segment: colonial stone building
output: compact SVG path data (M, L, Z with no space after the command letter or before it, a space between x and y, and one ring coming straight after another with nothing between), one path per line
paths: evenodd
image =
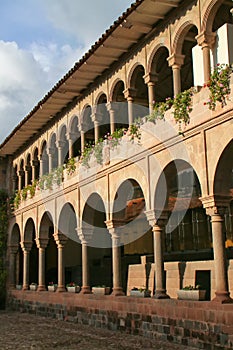
M44 97L0 145L2 175L1 183L15 199L9 224L8 245L9 277L8 289L12 291L21 283L23 298L27 298L29 286L32 282L38 284L37 293L46 293L49 282L58 283L57 298L66 291L66 283L74 282L81 286L81 294L90 294L93 286L104 285L112 287L112 296L128 295L132 287L151 289L155 298L177 298L176 291L187 285L201 284L207 291L206 298L220 303L231 301L230 295L233 291L233 207L232 196L233 182L232 169L233 141L233 92L226 92L226 100L209 110L209 89L204 85L209 83L210 75L216 64L232 64L233 49L232 1L224 0L137 0L102 36L83 57ZM171 107L169 99L194 86L179 123L174 118L175 105ZM155 119L154 103L166 101L162 115Z

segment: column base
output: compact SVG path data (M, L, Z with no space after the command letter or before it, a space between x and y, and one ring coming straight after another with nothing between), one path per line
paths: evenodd
M63 286L58 286L56 290L56 292L59 292L57 293L62 292L66 292L66 288Z
M223 304L228 303L233 303L233 299L230 297L230 293L228 292L215 292L215 298L211 300L211 302Z
M37 289L37 291L40 291L38 292L42 291L46 291L47 290L45 286L43 285L39 285Z
M81 289L80 294L85 294L83 295L88 294L92 294L90 287L91 286L82 286Z
M29 289L29 285L23 285L22 289L23 291L27 291Z
M156 290L154 295L153 298L156 299L170 299L170 296L166 294L166 290Z
M120 287L118 288L113 288L113 290L111 294L111 296L116 296L114 297L121 296L125 296L125 293L124 293L122 288Z

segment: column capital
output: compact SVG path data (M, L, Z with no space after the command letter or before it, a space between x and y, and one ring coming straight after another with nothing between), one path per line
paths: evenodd
M143 77L145 84L152 84L154 85L158 80L158 74L156 73L148 73L143 76Z
M183 65L185 56L183 55L178 54L174 53L172 55L167 58L168 63L170 67L174 67L175 69L175 67L179 68Z
M37 160L32 160L31 163L32 166L38 166L39 165L39 161Z
M113 111L118 111L119 107L118 103L117 102L109 101L111 102L107 102L105 105L108 112Z
M208 46L206 47L212 48L215 43L216 37L216 33L212 32L207 32L203 31L203 32L199 34L195 37L199 46L204 47Z
M68 239L65 235L59 232L57 232L53 234L53 236L58 247L64 247L64 246L66 243Z
M86 224L81 227L76 229L78 236L82 244L88 244L92 238L92 234L93 236L94 228L90 225Z
M41 248L45 249L47 246L48 242L48 238L37 238L35 239L37 247L37 248Z
M21 241L20 244L23 251L30 252L30 251L32 247L32 241Z
M133 99L134 96L135 98L137 91L137 90L132 88L128 88L123 91L124 95L124 96L127 100L129 99Z
M66 134L67 139L72 141L76 141L79 135L77 132L70 132Z
M54 155L55 151L55 148L51 147L47 148L47 154L50 155Z
M212 195L205 197L201 197L200 199L203 205L203 206L206 210L207 215L211 216L216 215L223 215L231 200L231 197L226 195Z
M93 123L98 122L100 123L103 119L103 114L99 112L96 111L91 114L91 118L93 122Z
M166 225L170 212L167 210L162 210L164 211L152 209L145 212L145 214L149 223L151 227L153 227L157 225L161 227Z
M65 141L61 140L57 140L59 141L56 141L56 144L58 148L63 148L65 145Z

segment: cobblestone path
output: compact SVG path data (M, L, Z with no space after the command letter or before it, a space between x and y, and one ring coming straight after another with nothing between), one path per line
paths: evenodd
M164 349L169 350L191 350L191 348L177 344L166 343L159 341L152 340L119 332L115 332L66 322L32 315L12 312L0 311L0 350L13 349L34 349L38 350L47 349L57 349L74 350L78 349L97 350L138 350L136 349L145 350L155 349L160 350Z

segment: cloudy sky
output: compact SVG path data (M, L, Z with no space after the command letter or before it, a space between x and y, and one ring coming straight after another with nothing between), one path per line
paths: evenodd
M131 0L14 0L8 1L0 0L0 127L0 144L12 130L32 109L39 101L53 86L74 64L121 14L135 1Z

